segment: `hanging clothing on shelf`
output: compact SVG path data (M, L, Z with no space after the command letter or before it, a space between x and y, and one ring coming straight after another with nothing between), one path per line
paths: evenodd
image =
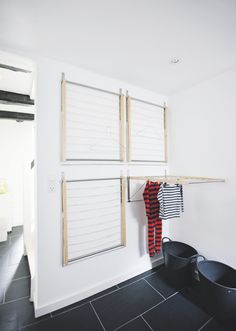
M184 211L183 194L183 190L182 185L178 184L171 185L166 183L162 183L158 192L157 197L160 206L159 213L159 217L163 220L180 217L182 211L183 213Z
M146 215L148 219L148 243L149 253L150 257L154 256L155 252L157 253L159 252L161 248L162 230L162 220L159 216L159 208L160 210L159 202L157 198L158 193L161 185L161 183L155 182L147 181L143 194L145 205L146 211Z

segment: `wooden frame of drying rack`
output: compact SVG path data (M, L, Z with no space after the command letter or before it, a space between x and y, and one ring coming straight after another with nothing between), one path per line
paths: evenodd
M67 80L66 81L65 74L66 73L62 73L61 84L61 162L74 161L112 161L125 162L125 124L124 95L121 88L118 93L99 88ZM92 90L117 96L119 99L119 137L120 159L102 159L92 158L90 159L84 158L68 159L66 153L66 130L67 108L66 97L67 91L67 87L66 89L67 84L82 87Z
M172 184L179 184L183 185L188 184L195 184L214 183L223 182L227 181L223 178L202 177L186 176L161 175L163 176L127 176L127 184L128 202L132 202L143 201L141 200L132 200L132 197L136 195L142 188L145 184L145 182L131 197L130 190L130 180L139 180L150 181L167 183Z
M125 203L126 197L126 184L125 177L121 176L122 177L106 178L94 178L84 179L70 180L66 180L63 172L61 182L61 198L62 206L61 210L62 220L62 249L63 247L62 256L62 266L66 266L72 263L101 254L106 252L113 251L114 249L126 247L127 243L126 236L126 207ZM121 220L120 218L121 224L121 244L118 246L116 246L93 252L93 253L75 258L71 259L69 258L68 249L68 217L67 212L68 214L67 207L67 184L73 182L81 182L100 181L104 181L106 180L120 180L120 214Z
M168 109L165 102L163 105L162 105L154 103L144 100L136 98L130 96L128 90L126 92L126 140L127 152L126 154L127 162L136 163L134 162L161 163L167 163L168 161L168 136L167 131L168 133L167 124L167 119ZM153 106L155 107L163 110L163 118L164 138L164 159L160 160L136 160L132 158L132 132L131 128L132 116L132 101L137 101L144 104Z

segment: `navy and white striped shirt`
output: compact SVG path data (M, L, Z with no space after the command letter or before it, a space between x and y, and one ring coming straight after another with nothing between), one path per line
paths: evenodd
M173 185L172 185L165 183L163 185L162 183L157 196L160 206L159 217L164 220L173 218L180 217L181 212L185 211L184 210L183 199L183 190L182 185L177 184Z

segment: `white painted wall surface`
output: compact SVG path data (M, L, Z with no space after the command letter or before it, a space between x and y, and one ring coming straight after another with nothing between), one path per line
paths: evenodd
M32 122L23 122L19 123L12 120L6 120L0 119L0 177L6 180L8 188L8 192L4 195L0 196L1 211L0 212L0 218L6 218L9 225L9 230L14 226L23 225L23 185L24 167L28 164L29 168L33 157L32 148L33 141L32 140Z
M76 178L80 179L84 178L115 177L127 174L127 165L115 164L91 165L81 164L66 166L60 163L60 120L61 98L60 89L61 73L65 71L66 79L118 92L121 87L125 93L126 88L130 94L139 98L163 104L166 98L136 87L89 72L77 68L66 64L44 59L37 59L37 159L36 164L37 170L37 226L38 230L37 237L37 274L35 300L36 315L38 316L76 301L95 293L146 270L151 268L151 262L146 247L146 220L143 202L127 204L127 247L108 252L70 265L66 267L62 267L62 232L61 209L61 187L60 182L63 171L67 179ZM163 174L164 170L161 166L138 165L130 167L130 175L152 175ZM50 193L49 182L55 181L55 191ZM168 226L164 229L164 234L168 235Z
M236 81L236 68L233 69L189 89L170 98L170 171L175 174L226 178L226 183L219 183L190 185L184 187L185 212L182 220L171 220L170 225L170 234L171 238L185 242L191 245L208 258L220 261L230 265L236 268L236 243L235 239L236 227L236 156L235 152L236 132L236 95L235 91Z

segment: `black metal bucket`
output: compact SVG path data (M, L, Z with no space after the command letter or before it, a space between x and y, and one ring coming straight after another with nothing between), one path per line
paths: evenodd
M176 241L171 241L171 239L165 236L162 240L162 247L165 265L169 272L169 280L173 286L179 287L183 287L190 284L193 280L192 273L192 261L194 256L198 255L198 252L192 247L184 243ZM166 238L168 241L165 242Z
M197 263L197 268L199 276L200 281L199 285L202 303L209 312L217 317L222 320L231 320L235 318L236 312L236 270L229 266L219 262L215 261L210 261L206 260Z

